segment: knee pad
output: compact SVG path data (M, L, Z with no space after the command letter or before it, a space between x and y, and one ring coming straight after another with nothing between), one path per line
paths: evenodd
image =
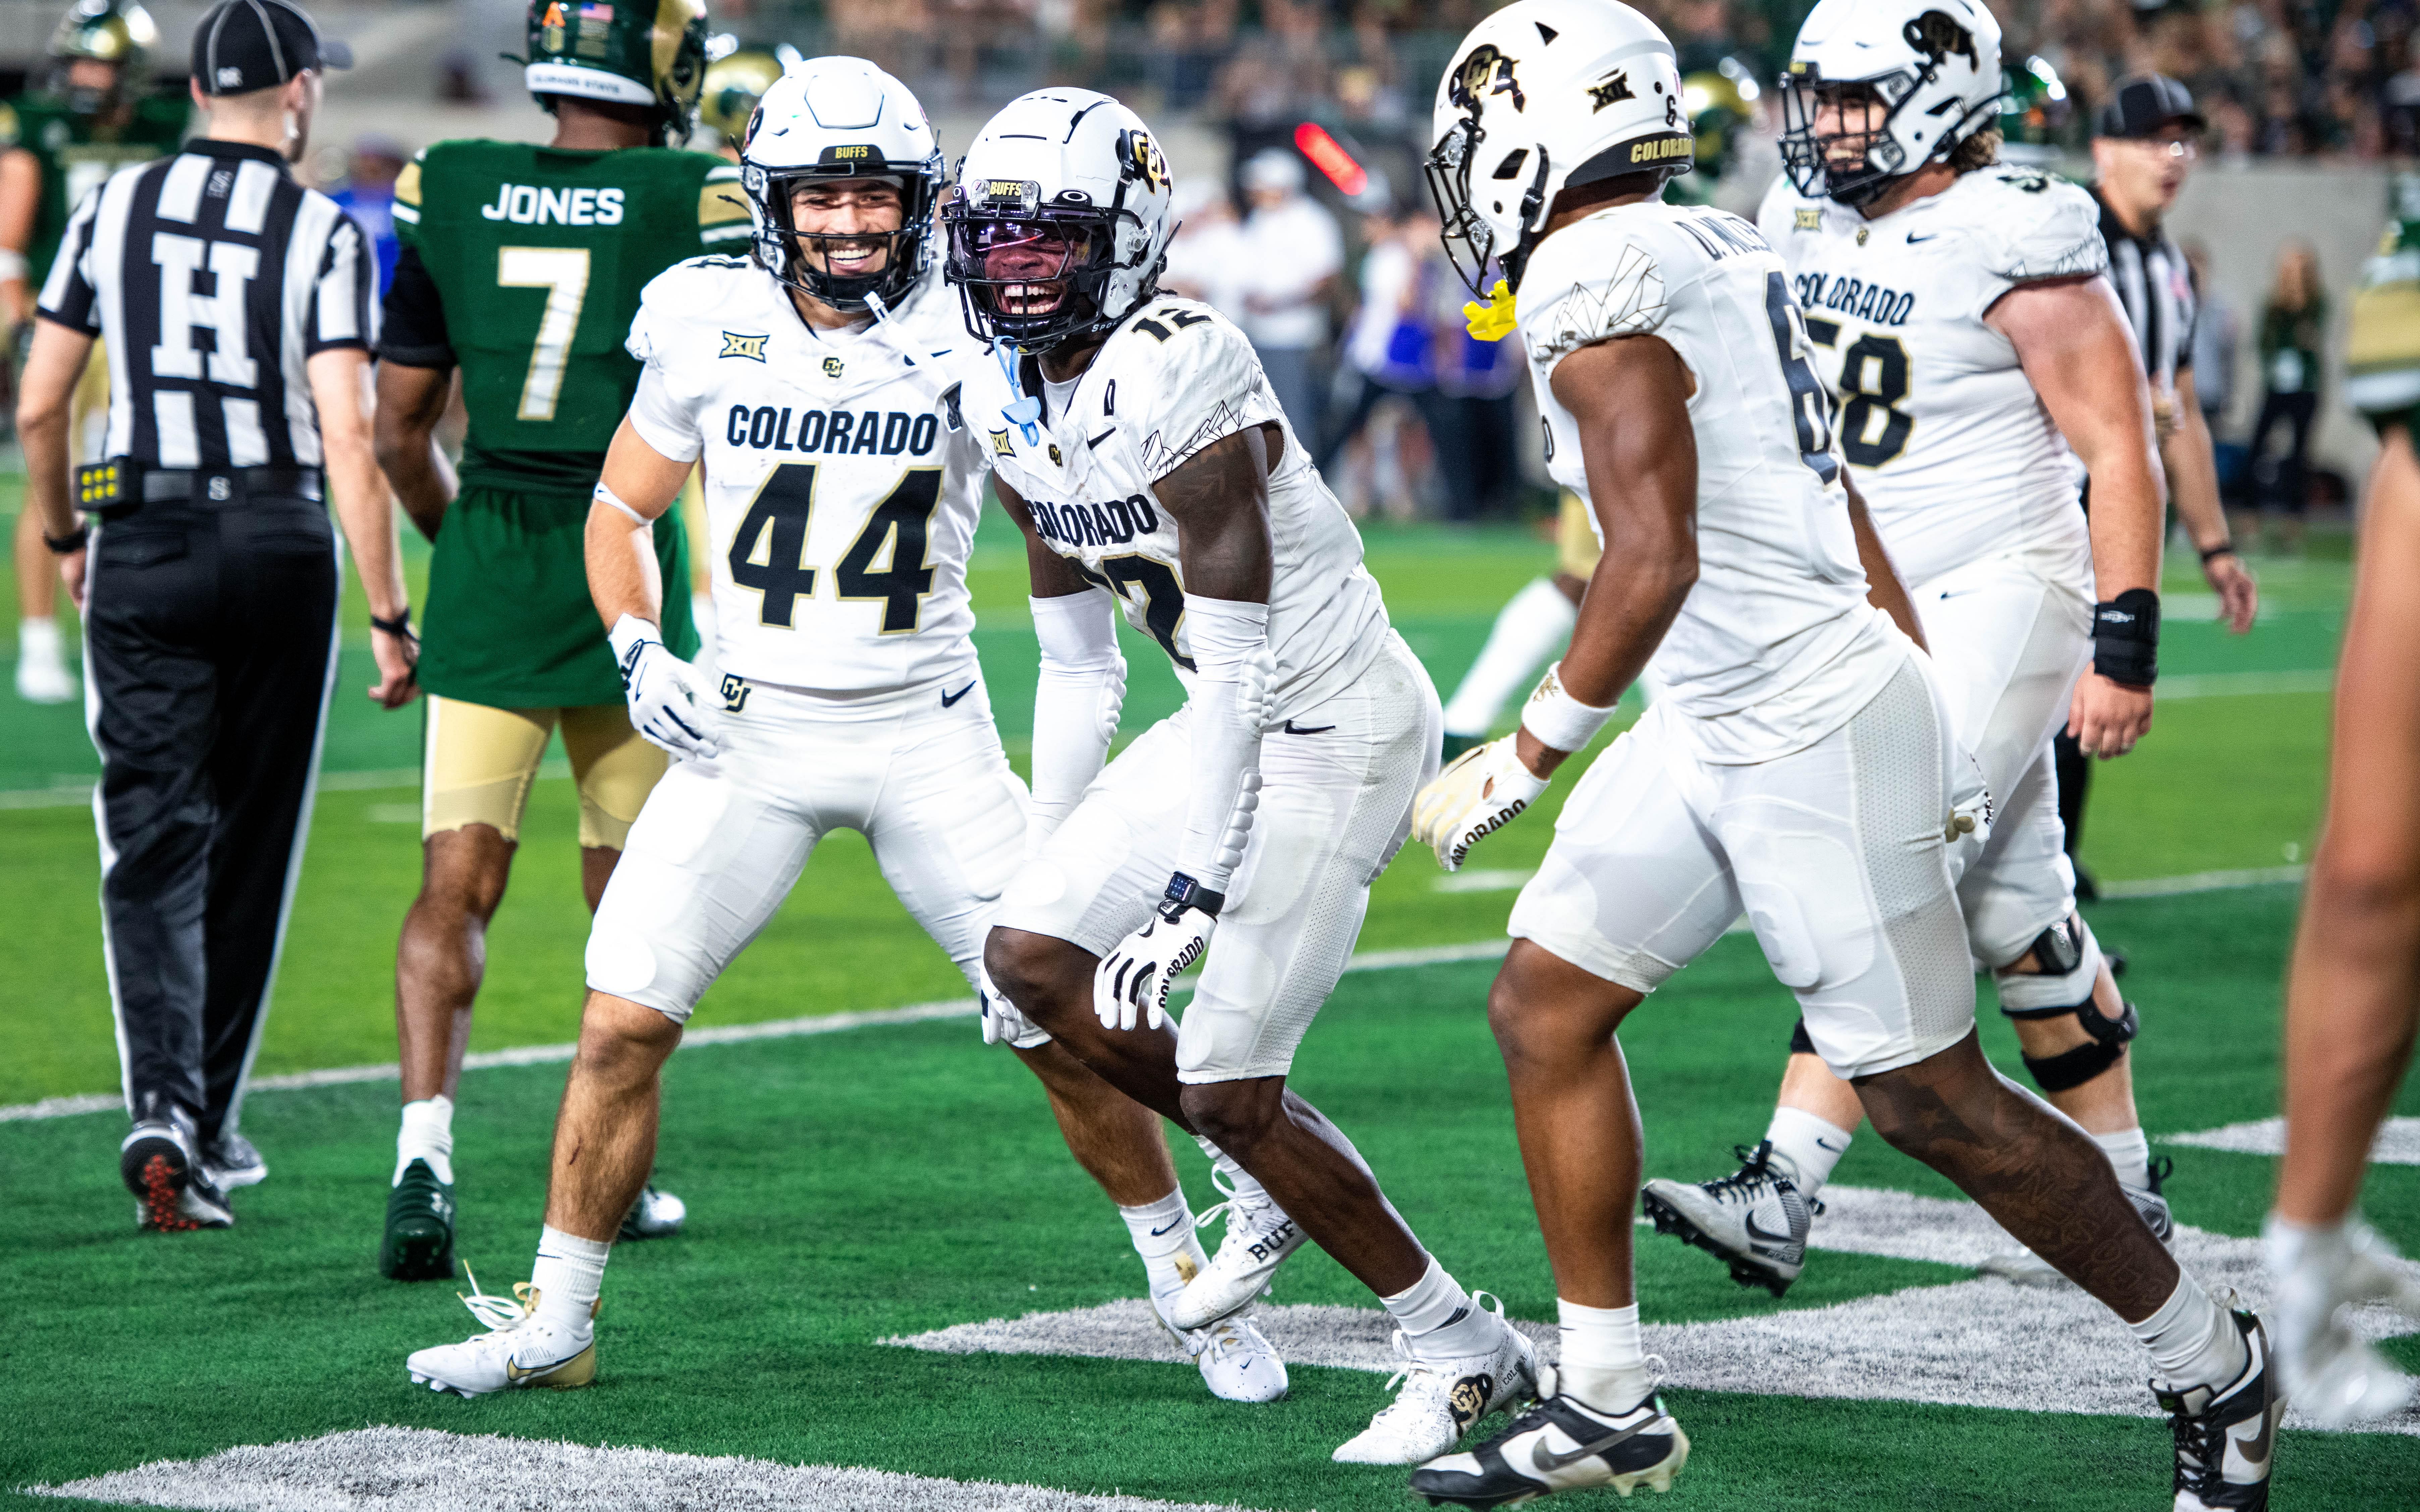
M2046 969L2033 974L2013 971L2013 962L1993 971L2003 1012L2013 1018L2057 1016L2090 999L2104 957L2090 930L2078 915L2071 913L2066 918L2045 929L2016 960L2030 954Z
M1794 1025L1790 1040L1790 1049L1792 1054L1818 1054L1802 1016Z
M2071 1014L2092 1038L2091 1041L2048 1057L2022 1057L2024 1066L2044 1092L2063 1092L2088 1083L2114 1066L2139 1031L2139 1016L2133 1003L2124 1004L2120 1018L2110 1020L2087 998L2084 1003L2064 1009L2010 1013L2012 1018L2043 1019Z

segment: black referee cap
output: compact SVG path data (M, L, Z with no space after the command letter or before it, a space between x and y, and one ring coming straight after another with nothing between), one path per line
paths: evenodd
M193 36L192 73L205 94L215 96L240 94L276 86L304 71L350 68L353 60L350 48L341 41L322 39L309 16L290 0L224 0L203 18Z
M2181 124L2197 131L2206 129L2206 119L2195 110L2190 91L2179 80L2153 72L2122 79L2097 116L2095 134L2101 137L2136 139L2151 137L2166 126Z

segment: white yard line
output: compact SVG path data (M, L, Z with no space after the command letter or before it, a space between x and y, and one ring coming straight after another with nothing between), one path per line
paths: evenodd
M2191 1133L2162 1136L2161 1143L2273 1157L2283 1153L2285 1127L2282 1118L2271 1118ZM2387 1119L2373 1146L2370 1158L2373 1163L2420 1165L2420 1118L2399 1117Z

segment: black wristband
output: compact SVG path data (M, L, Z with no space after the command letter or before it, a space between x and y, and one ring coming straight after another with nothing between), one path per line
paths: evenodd
M1226 900L1224 893L1205 889L1193 876L1180 872L1172 874L1158 909L1162 917L1173 922L1187 908L1198 909L1214 918L1218 917Z
M370 624L374 629L400 637L410 637L412 633L409 609L408 608L392 619L383 619L373 614L370 618Z
M2236 548L2231 541L2199 551L2200 560L2205 565L2219 556L2236 554Z
M87 546L89 535L89 526L80 524L74 531L66 536L54 537L43 532L42 539L45 546L54 554L63 556L84 550Z
M2160 609L2158 594L2147 589L2130 589L2113 600L2097 603L2094 612L2094 670L2103 677L2122 685L2148 687L2155 682L2157 673L2156 650L2159 633Z

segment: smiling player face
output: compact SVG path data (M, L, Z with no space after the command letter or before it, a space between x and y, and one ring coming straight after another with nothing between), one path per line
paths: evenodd
M1067 294L1067 270L1082 265L1090 252L1090 236L1078 228L1044 222L1005 222L982 224L974 233L981 277L1001 281L993 297L1001 314L1019 316L1048 314L1056 309Z
M891 235L903 227L906 206L899 187L886 180L831 182L810 180L796 184L790 196L792 221L802 262L815 271L841 278L867 277L880 272L889 265Z

